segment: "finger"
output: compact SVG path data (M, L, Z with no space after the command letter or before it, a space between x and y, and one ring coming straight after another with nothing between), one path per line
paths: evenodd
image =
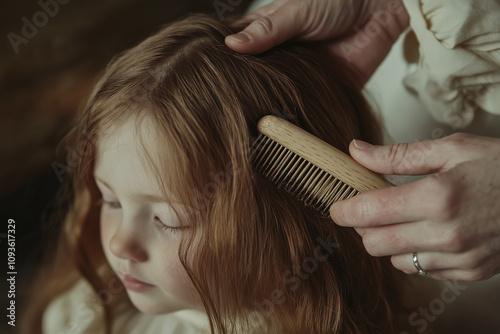
M446 270L441 270L428 272L428 275L437 280L443 280L463 281L467 282L474 281L481 281L489 279L496 274L481 269L473 270L449 269L444 269Z
M385 146L373 145L357 140L353 140L350 145L349 150L352 157L357 161L366 167L376 172L384 174L411 175L419 175L432 173L440 171L446 165L449 154L439 141L428 141L408 143L403 143Z
M437 230L441 228L441 225L430 226L430 222L412 222L389 225L371 228L366 228L361 234L364 246L368 253L373 256L386 256L424 251L442 251L444 247L441 242L441 238L442 232Z
M305 2L294 2L289 5L283 5L270 14L261 17L251 23L241 32L237 34L227 36L225 40L227 46L235 51L250 54L257 54L266 51L274 46L279 44L299 34L305 25L303 23L305 19L305 11L301 8L308 3Z
M428 215L434 213L436 203L434 199L440 195L439 191L431 188L435 183L429 182L426 178L415 182L387 188L375 190L359 194L349 199L340 201L333 204L330 209L330 215L333 221L340 226L359 227L370 227L415 221L425 220Z
M438 271L458 268L463 264L463 260L461 260L460 256L454 253L428 252L422 251L424 252L417 252L417 257L420 267L425 271ZM414 274L418 272L413 260L413 252L409 252L391 256L391 261L394 267L408 274Z
M273 13L284 4L287 0L275 0L268 4L259 8L251 13L246 15L242 18L234 22L238 24L247 22L248 23L249 23L264 16L265 16L269 15Z
M440 279L461 279L469 281L474 281L487 279L498 273L500 268L499 263L500 255L493 256L484 254L480 249L479 251L462 254L442 252L417 252L418 263L424 271L432 273L432 277ZM413 252L409 253L395 255L391 257L391 261L394 267L408 274L412 274L417 273L417 269L413 262ZM460 272L460 276L456 275Z
M373 145L357 140L352 141L349 148L352 157L357 161L366 167L379 173L388 174L411 175L419 175L432 173L447 170L463 162L479 158L486 154L498 151L499 141L497 138L492 138L482 137L460 133L457 133L452 135L436 140L381 146Z

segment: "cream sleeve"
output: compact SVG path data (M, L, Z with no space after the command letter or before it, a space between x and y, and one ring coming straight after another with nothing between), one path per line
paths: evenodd
M68 291L51 302L44 314L42 320L42 333L47 334L105 334L104 310L89 284L81 279ZM135 308L122 304L118 308L113 310L113 325L112 334L119 334L123 333L132 334L206 334L210 333L208 320L204 312L193 310L184 310L162 315L155 315L141 314Z
M416 70L404 79L405 86L423 102L436 120L449 125L456 129L467 127L473 120L476 113L485 112L500 114L500 0L403 0L410 16L410 25L419 42L419 62Z
M93 295L91 287L82 280L80 280L69 290L51 302L43 314L42 323L42 332L45 334L65 334L69 333L90 334L99 334L104 333L103 311L101 305L91 298Z

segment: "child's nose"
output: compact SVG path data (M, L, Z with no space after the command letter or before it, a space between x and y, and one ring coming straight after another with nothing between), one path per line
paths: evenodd
M122 222L117 229L110 240L109 245L110 250L113 254L119 258L124 259L128 259L139 262L143 262L147 261L148 257L147 253L140 241L140 237L138 232L131 228L126 227Z

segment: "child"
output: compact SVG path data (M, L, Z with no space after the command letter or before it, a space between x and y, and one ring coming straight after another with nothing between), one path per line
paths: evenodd
M224 37L234 31L216 19L203 15L193 15L170 25L113 60L92 93L80 119L64 142L81 153L72 173L72 202L63 227L55 258L36 286L37 294L27 315L29 324L23 333L196 333L394 333L408 323L397 287L402 286L405 275L394 269L387 258L373 258L364 251L362 241L354 230L339 227L253 171L249 160L251 140L257 136L256 124L263 115L273 114L284 118L345 152L353 137L376 143L380 140L380 132L376 121L349 72L339 61L297 44L286 44L257 57L231 52L224 44Z

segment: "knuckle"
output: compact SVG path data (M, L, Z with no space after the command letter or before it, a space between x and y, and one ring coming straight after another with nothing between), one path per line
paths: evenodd
M368 218L368 214L370 210L370 208L369 203L366 203L366 201L356 201L351 207L350 216L353 221L357 221L361 223L360 225L366 226L365 222Z
M432 194L430 202L432 206L431 213L435 219L442 222L451 220L455 218L458 207L457 205L459 193L456 188L455 183L450 181L447 173L439 173L429 176L430 185L429 186L429 194Z
M408 150L408 143L400 143L392 145L391 145L387 154L387 161L393 166L395 170L405 170L407 166L407 164L409 160L406 159L406 155Z
M411 199L407 196L401 196L399 190L395 187L391 187L386 190L387 196L382 196L374 197L372 204L376 210L385 216L391 214L394 210L394 208L405 208L412 204Z
M405 238L399 233L393 229L391 228L386 228L384 232L383 243L387 250L388 251L393 251L401 249L401 247L405 242Z
M472 137L473 136L465 133L462 133L458 132L460 133L455 133L441 139L442 140L448 144L457 147L461 147L463 144L468 142Z
M241 25L245 24L247 25L255 21L256 21L262 17L262 14L258 12L254 12L254 13L249 14L242 18L241 23Z
M471 270L476 268L481 264L482 260L482 256L479 255L478 252L470 252L463 256L461 260L461 267L464 269Z
M462 265L464 269L478 269L484 265L487 261L489 259L489 255L487 251L484 249L479 248L471 251L467 253L463 260L463 265Z
M444 239L440 242L445 250L455 253L465 252L468 248L469 242L466 232L465 234L460 228L456 227L454 228L450 228L447 233L444 234Z
M273 18L269 15L268 15L261 17L255 21L255 24L262 30L263 30L266 35L272 35L275 30L275 26L273 20Z
M468 147L473 139L473 136L469 134L463 133L455 133L440 139L445 145L447 149L447 151L462 151L465 149L464 148Z

